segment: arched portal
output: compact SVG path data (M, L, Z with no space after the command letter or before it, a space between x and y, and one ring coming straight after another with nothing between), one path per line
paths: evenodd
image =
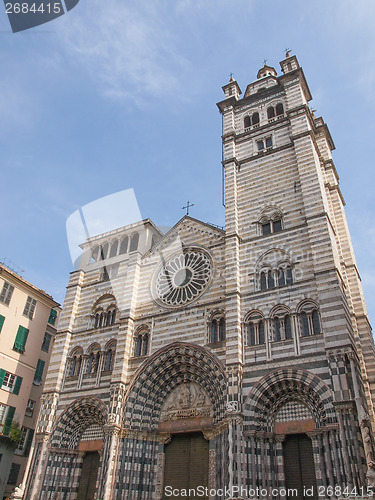
M108 411L106 406L99 398L86 396L76 400L66 408L57 421L52 432L49 444L47 461L41 494L41 498L50 499L49 491L58 491L62 500L70 500L74 498L78 500L95 500L97 479L101 471L101 455L104 444L104 425L106 424Z
M125 397L123 422L124 434L119 447L119 466L116 474L120 479L124 489L141 491L144 486L143 478L147 475L149 482L155 486L155 498L163 499L164 485L172 481L171 487L178 484L173 481L179 481L186 486L202 484L208 486L209 478L209 463L216 467L215 450L207 438L207 432L216 428L225 416L225 406L227 395L227 379L223 366L212 354L202 347L193 344L181 343L173 343L157 352L147 360L135 375ZM126 498L126 491L119 492L119 498ZM223 443L220 449L226 449ZM137 473L130 473L136 469Z
M217 359L205 349L197 345L181 343L174 343L158 351L138 370L128 391L125 398L125 406L124 427L135 430L157 431L160 419L162 406L168 396L174 389L182 384L194 382L204 389L211 402L213 423L219 422L224 416L227 387L226 376L224 369Z
M297 491L294 498L304 500L304 491L309 491L308 498L317 498L317 488L322 485L321 475L322 459L327 461L325 465L331 472L331 485L342 483L341 472L335 477L335 471L343 471L343 465L340 454L328 452L330 448L337 448L339 441L337 419L333 404L333 395L331 389L316 375L301 369L288 368L273 371L254 385L244 404L244 427L247 438L247 453L250 465L257 456L265 456L260 467L249 467L249 486L267 487L277 484L279 488L286 487Z

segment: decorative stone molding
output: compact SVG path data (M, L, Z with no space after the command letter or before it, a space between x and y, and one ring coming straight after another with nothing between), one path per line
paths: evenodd
M205 390L196 383L191 382L182 384L177 387L170 393L162 407L160 421L163 422L192 417L201 417L212 416L212 407L210 399Z
M205 439L209 441L214 439L228 429L230 421L229 419L225 419L218 424L213 427L214 428L207 429L203 429L202 432Z
M355 403L352 401L345 401L341 402L333 402L333 404L337 413L346 414L350 413L351 414L355 412Z
M126 391L125 384L121 383L112 384L110 389L111 395L110 410L108 416L108 422L111 424L115 424L120 425L122 416L123 404L124 399Z
M239 402L237 401L228 401L226 404L226 412L229 413L237 413L239 410Z
M163 494L164 471L165 465L165 454L163 453L159 453L157 459L156 481L154 500L159 500L162 498Z
M208 484L209 490L214 489L216 489L216 450L214 449L210 449L209 452L209 471Z
M172 438L172 434L158 434L157 439L160 444L166 445L170 443Z
M103 426L103 431L105 435L105 436L120 435L121 429L120 427L114 424L107 424Z

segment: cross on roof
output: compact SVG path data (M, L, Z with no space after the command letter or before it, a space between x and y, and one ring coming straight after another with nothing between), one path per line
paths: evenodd
M266 65L267 61L267 59L263 59L265 60L263 61L264 63L264 67Z
M186 206L184 207L182 207L182 209L186 209L187 211L186 215L189 215L189 208L193 206L194 206L194 204L190 204L190 202L188 201Z
M289 57L290 54L289 54L292 49L287 48L287 49L284 50L284 51L286 55L286 57Z

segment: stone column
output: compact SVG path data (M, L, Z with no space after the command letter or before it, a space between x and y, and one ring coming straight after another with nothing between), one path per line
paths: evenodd
M119 441L120 427L116 425L107 424L104 428L104 432L107 438L106 440L108 448L107 453L104 453L107 459L107 463L102 463L103 471L103 480L104 484L103 493L103 500L113 500L113 486L115 478L115 474L117 465L117 457L118 453Z
M103 365L105 361L105 351L100 351L100 356L97 369L96 380L96 386L99 386L101 377L101 374L103 370Z
M87 364L89 357L90 356L86 354L82 356L82 360L78 376L77 388L80 388L82 384L83 376L85 372Z
M209 459L209 472L208 485L209 491L216 490L216 457L215 440L210 440ZM209 500L215 500L217 496L213 496L209 495Z
M279 491L283 488L285 488L285 476L284 467L283 448L282 444L285 439L285 435L275 435L276 461L276 481L277 487ZM280 500L286 500L286 496L280 496Z
M342 452L344 464L344 468L346 477L346 484L350 490L353 488L353 482L351 473L350 460L347 452L348 446L343 419L343 414L342 416L343 409L336 407L336 411L338 419L339 425L339 431L340 439L342 446Z
M294 342L295 355L299 355L300 353L300 349L299 328L299 319L297 314L292 312L291 317L291 321L292 331Z
M355 400L359 424L366 458L367 470L366 477L368 486L375 490L375 461L373 447L373 442L371 430L371 423L370 418L363 406L356 374L357 373L354 359L356 354L352 351L347 354L350 363L351 373L353 384Z
M165 435L160 435L158 439L159 443L159 446L157 458L156 482L154 495L153 496L153 500L161 500L163 496L164 483L165 461L165 445L169 443L172 437L169 433Z
M48 445L49 435L45 435L35 438L35 443L41 443L41 448L38 457L33 457L38 459L38 463L36 467L33 471L33 478L29 477L27 483L32 485L27 499L28 500L39 500L43 479L43 475L47 462Z

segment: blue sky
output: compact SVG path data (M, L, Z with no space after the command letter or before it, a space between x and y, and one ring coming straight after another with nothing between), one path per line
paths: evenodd
M339 173L351 232L371 318L375 318L375 289L374 270L375 252L374 159L373 155L375 103L375 4L369 0L317 0L313 2L268 0L146 0L80 0L78 6L59 19L34 29L12 35L4 9L0 13L1 63L0 87L1 243L0 260L6 258L25 270L24 277L62 302L72 265L66 237L65 224L67 217L78 208L96 199L124 189L134 188L143 218L149 217L158 225L171 226L184 214L181 208L189 200L195 204L190 214L204 221L224 225L224 213L221 203L221 119L215 103L222 99L222 88L232 71L243 92L265 60L280 73L279 61L284 58L284 48L292 48L304 70L313 96L312 105L328 124L336 146L334 160Z

